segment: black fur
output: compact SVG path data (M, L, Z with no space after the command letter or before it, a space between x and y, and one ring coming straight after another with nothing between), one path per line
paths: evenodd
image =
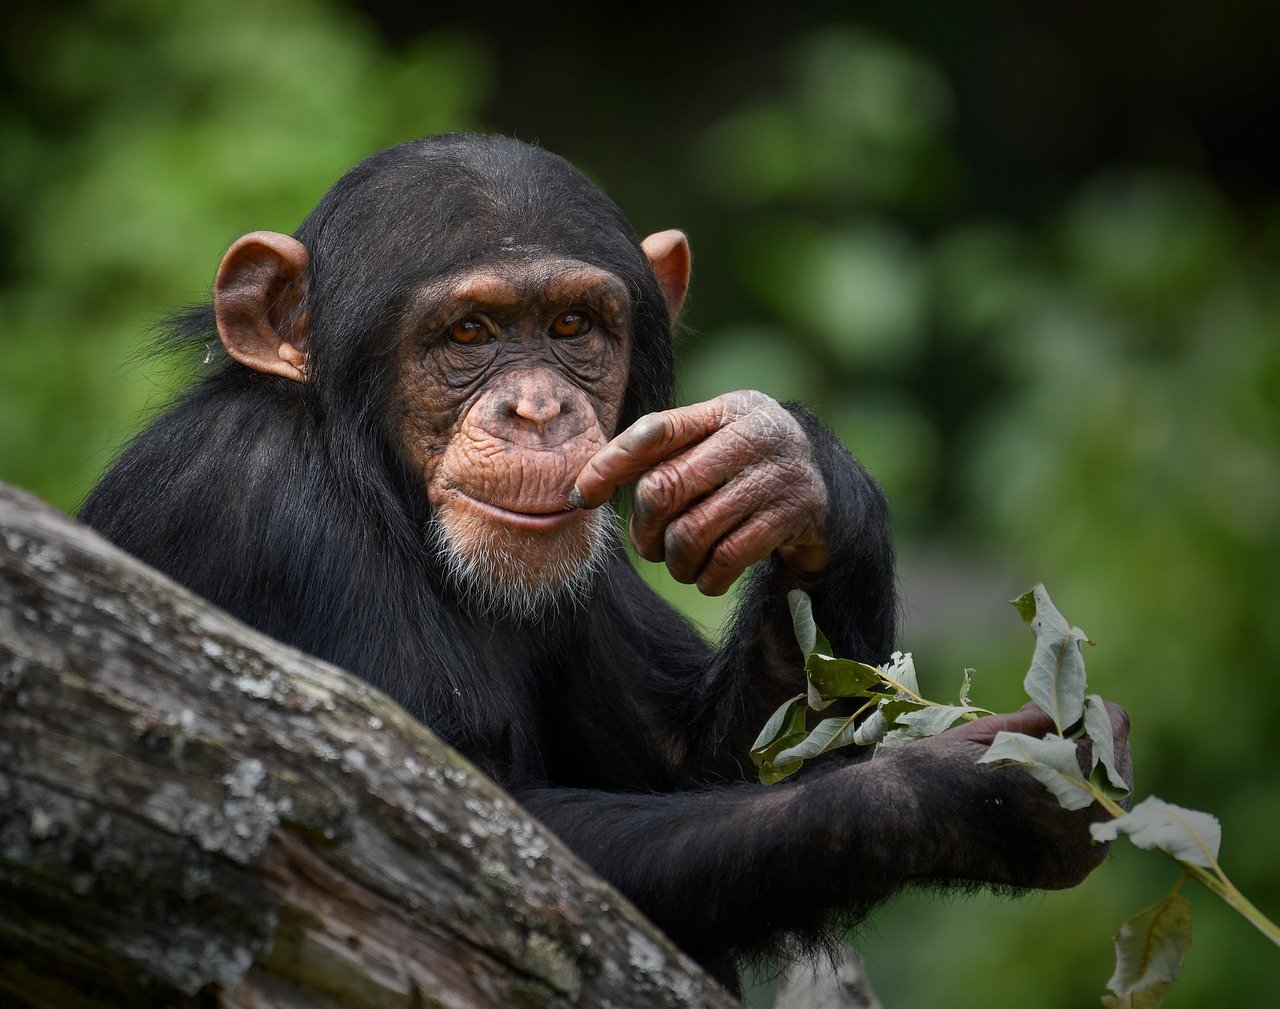
M629 225L615 206L567 162L536 148L503 138L451 135L400 145L368 158L337 182L295 234L311 253L306 304L311 334L309 380L305 385L255 373L222 356L209 306L177 317L170 339L203 357L209 347L221 355L211 371L133 441L87 499L80 516L119 545L273 637L344 667L385 691L496 777L691 953L731 982L730 957L767 948L789 935L816 935L834 912L860 914L905 881L894 868L894 848L908 843L881 808L850 784L841 798L822 791L822 775L766 790L750 782L749 744L769 713L803 684L785 600L787 577L771 560L756 566L722 647L713 648L638 577L619 544L588 603L530 626L477 622L453 599L427 543L428 506L421 480L404 467L382 417L393 377L396 322L415 281L495 257L500 241L598 263L621 277L632 291L636 336L621 425L669 403L672 378L671 339L661 293ZM811 440L829 489L831 566L813 592L820 622L840 652L874 662L887 658L894 636L893 562L885 497L863 469L801 406L791 406Z

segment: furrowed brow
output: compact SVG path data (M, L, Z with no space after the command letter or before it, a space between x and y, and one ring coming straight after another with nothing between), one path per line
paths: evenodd
M521 302L521 292L507 279L494 275L468 273L461 276L443 277L424 285L411 298L408 312L420 322L434 323L447 321L461 313L479 308L507 309L517 307Z
M591 307L606 315L611 323L625 324L629 315L629 299L625 286L609 272L592 268L568 268L535 280L531 278L526 283L533 302L549 307L579 305Z

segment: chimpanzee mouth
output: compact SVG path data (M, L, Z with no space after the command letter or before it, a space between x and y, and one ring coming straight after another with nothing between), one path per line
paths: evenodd
M454 585L467 609L481 617L510 619L520 623L539 619L551 612L569 613L593 594L597 575L605 568L619 530L617 515L608 503L595 510L536 514L510 511L456 492L475 513L485 514L505 523L509 530L529 521L563 522L577 514L579 524L574 534L583 540L571 550L557 550L550 544L540 543L530 552L510 551L509 537L495 535L478 548L458 542L438 514L432 526L435 545L447 579Z
M562 508L531 511L514 510L481 500L455 489L455 493L469 506L495 520L510 526L535 531L547 531L567 525L576 517L581 516L583 512L572 508L566 503Z

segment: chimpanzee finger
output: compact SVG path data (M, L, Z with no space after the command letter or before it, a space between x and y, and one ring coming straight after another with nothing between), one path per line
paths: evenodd
M1128 741L1130 722L1127 711L1122 707L1109 702L1104 702L1111 720L1116 768L1131 793L1133 787L1132 758Z
M753 516L717 544L697 580L698 589L705 595L716 596L724 594L748 567L766 557L780 546L788 537L785 527L785 518L775 513L762 512Z
M578 476L570 500L576 508L593 508L607 502L617 488L634 480L676 452L709 435L721 427L724 419L722 397L703 403L646 415L615 437L589 459Z
M752 515L766 500L767 488L750 473L732 480L667 524L661 535L663 559L674 577L685 584L696 580L719 542Z
M1104 701L1112 726L1113 737L1118 744L1126 744L1130 726L1130 720L1127 710L1120 706L1108 701Z
M1046 733L1054 730L1053 720L1031 701L1015 712L1000 714L979 718L952 728L934 738L941 739L965 739L989 745L999 731L1005 731L1026 734L1040 738Z
M1087 779L1091 775L1094 764L1093 755L1093 741L1086 736L1076 740L1076 750L1077 762L1083 777Z
M630 524L631 537L640 556L655 563L665 559L665 534L673 520L703 498L719 490L757 458L754 453L744 453L742 439L721 430L642 475L636 484L634 509Z

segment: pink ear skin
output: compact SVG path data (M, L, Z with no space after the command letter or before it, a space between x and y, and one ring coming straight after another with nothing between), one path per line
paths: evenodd
M273 232L259 231L242 236L230 247L221 262L216 275L214 301L217 328L222 342L231 358L251 369L301 382L306 380L308 331L305 315L298 312L306 291L305 273L310 257L305 247L292 237Z
M688 288L691 268L691 255L687 239L684 233L678 230L667 230L650 235L641 242L642 250L649 261L661 288L671 320L675 320L683 303Z

